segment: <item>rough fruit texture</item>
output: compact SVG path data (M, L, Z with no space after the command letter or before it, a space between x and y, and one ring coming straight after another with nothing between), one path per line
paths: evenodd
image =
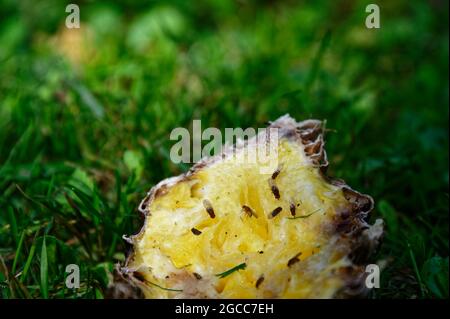
M186 174L162 181L151 190L139 207L146 217L144 225L140 232L128 239L133 245L133 250L121 272L122 277L141 290L146 298L325 298L359 296L365 293L365 266L371 253L377 248L383 232L381 219L372 226L365 223L373 206L372 199L351 189L342 181L329 179L325 174L328 163L324 147L322 122L315 120L297 122L286 115L273 122L269 127L278 129L278 140L269 139L276 151L269 154L273 171L262 173L260 160L249 162L247 156L257 152L263 132L246 143L241 142L217 156L205 159L198 163Z

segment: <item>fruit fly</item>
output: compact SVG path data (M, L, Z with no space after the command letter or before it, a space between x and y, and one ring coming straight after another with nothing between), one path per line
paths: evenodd
M291 203L290 206L290 212L292 216L295 216L296 214L296 207L294 203Z
M256 282L255 287L258 288L259 288L259 286L263 283L264 279L264 276L260 276Z
M242 208L243 209L247 216L251 217L253 216L257 218L257 216L254 210L250 207L246 205L243 205Z
M282 207L278 207L276 208L270 213L268 217L270 218L274 218L275 217L282 211Z
M205 208L207 212L211 218L215 218L215 213L211 203L209 200L205 199L204 201L203 199L203 205Z
M300 259L298 257L302 254L301 252L297 254L292 258L288 261L287 266L290 267L296 263L300 261Z
M275 184L272 179L269 182L270 188L271 186L271 191L274 196L276 199L280 199L280 193L278 188Z
M198 280L201 280L202 278L203 277L199 274L195 272L193 273L194 277Z
M272 174L271 179L274 180L277 178L281 171L281 166L279 166Z

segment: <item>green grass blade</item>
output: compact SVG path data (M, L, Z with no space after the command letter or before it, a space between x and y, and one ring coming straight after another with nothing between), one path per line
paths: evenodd
M24 267L20 280L22 282L24 282L27 276L29 270L35 253L36 247L36 236L35 239L30 249L29 256L28 254L27 260Z
M48 299L48 265L46 241L46 237L44 236L42 244L41 254L40 267L41 290L42 297L45 299Z
M315 79L316 79L320 69L321 62L323 58L323 56L330 43L331 37L331 32L329 29L325 34L322 39L318 50L312 62L312 66L306 80L305 85L305 91L308 92L314 83Z
M19 239L18 238L18 230L16 216L15 216L13 207L9 206L7 212L8 210L8 214L10 221L11 231L13 239L14 239L15 243L18 243Z
M12 273L15 274L17 263L18 260L20 256L21 250L23 243L23 242L25 235L25 231L22 231L19 241L16 251L16 252L13 263L12 269Z
M242 263L224 272L215 275L218 276L216 277L223 278L230 275L231 274L239 270L244 270L246 267L247 266L246 263Z
M408 250L409 248L409 253L414 270L417 278L416 278L419 284L421 295L422 299L425 295L425 294L423 286L423 282L419 271L414 253L411 246L409 242L407 242Z

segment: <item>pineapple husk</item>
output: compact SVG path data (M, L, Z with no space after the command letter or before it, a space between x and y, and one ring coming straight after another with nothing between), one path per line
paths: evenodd
M266 229L287 228L290 236L285 243L276 238L265 238L264 247L272 247L269 252L255 251L259 238L252 234L240 233L253 240L241 251L243 263L234 272L230 263L238 253L224 252L223 260L211 253L211 265L203 264L193 257L201 255L198 250L213 251L205 241L201 247L193 245L185 258L167 253L184 245L187 238L193 242L205 234L194 234L159 238L151 233L159 228L157 216L170 219L169 213L158 212L157 207L175 201L170 196L180 187L197 179L199 175L227 160L232 161L231 156L257 144L257 136L247 141L238 141L235 145L225 148L222 153L216 156L204 158L184 174L161 181L150 190L139 206L139 211L145 215L144 225L137 234L124 238L132 247L124 265L118 266L110 296L117 298L315 298L336 298L365 297L369 291L365 284L366 266L379 247L383 234L383 221L379 219L371 226L367 222L374 205L373 199L352 189L342 180L330 178L326 174L329 163L324 147L324 122L317 120L308 120L297 122L286 114L270 124L267 128L277 128L279 140L289 151L298 151L299 161L303 161L308 171L305 176L312 179L310 184L281 165L284 184L280 189L282 199L287 188L292 196L302 192L289 180L295 180L305 188L309 187L320 194L322 189L333 194L331 199L324 200L324 213L297 212L298 216L306 217L296 220L287 207L277 216L272 218L269 211L258 206L257 215L251 217L253 208L235 212L243 222L252 223L264 221ZM214 223L227 218L239 221L235 215L222 214L216 211ZM280 199L269 198L274 195L267 191L263 202L277 203ZM147 251L157 252L165 250L166 254L162 253L156 258L146 258ZM218 274L220 268L225 271L232 269L224 278ZM179 264L192 257L196 264ZM287 159L295 165L295 155L286 155ZM206 185L216 183L217 178L206 181ZM302 247L301 252L293 254L295 247ZM311 201L311 205L321 205L318 200ZM154 242L155 248L148 245L151 238ZM185 225L188 234L192 225ZM305 202L309 201L309 196L302 196ZM204 202L203 194L197 199ZM259 189L266 187L258 184ZM208 226L203 230L208 232Z

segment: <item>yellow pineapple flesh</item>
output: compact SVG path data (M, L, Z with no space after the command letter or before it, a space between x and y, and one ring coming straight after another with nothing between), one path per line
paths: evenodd
M121 270L123 275L134 285L140 288L146 298L330 298L364 293L364 266L370 253L376 248L383 231L381 220L370 226L365 221L373 205L372 199L351 189L342 181L332 180L324 175L328 163L324 149L322 122L315 120L297 122L288 116L283 116L268 127L278 130L278 140L268 140L276 151L269 154L270 162L275 164L270 171L261 170L262 162L248 160L248 155L257 152L261 144L256 138L224 151L222 155L202 160L184 175L163 181L153 188L140 206L146 217L142 230L129 239L133 246L133 252Z

